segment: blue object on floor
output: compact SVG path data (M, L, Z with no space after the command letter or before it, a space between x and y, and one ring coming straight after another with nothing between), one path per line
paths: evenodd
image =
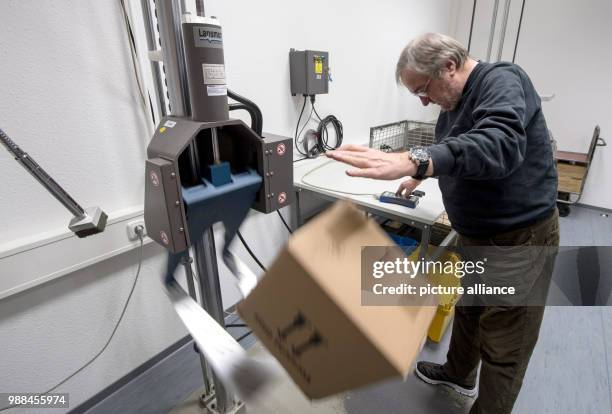
M392 233L388 233L389 237L403 250L406 255L410 255L418 246L419 242L412 238L405 236L400 236Z

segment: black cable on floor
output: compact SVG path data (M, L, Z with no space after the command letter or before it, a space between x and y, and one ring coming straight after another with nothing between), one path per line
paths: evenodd
M252 331L250 331L246 333L237 338L236 341L239 342L247 337L252 334Z
M277 212L283 223L287 229L290 234L293 234L293 232L290 227L287 223L284 218L280 212L280 210L277 210Z
M238 230L237 234L241 242L247 251L253 259L259 266L264 272L268 270L266 268L252 251L244 239L240 232Z

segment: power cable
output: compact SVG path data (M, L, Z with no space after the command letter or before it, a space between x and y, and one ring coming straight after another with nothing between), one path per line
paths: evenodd
M470 27L469 37L468 42L468 46L467 50L469 56L469 54L471 47L472 38L474 22L476 7L477 0L473 0L473 5L471 18Z
M313 101L313 109L316 115L320 122L317 130L318 146L320 152L325 152L329 150L334 150L338 148L342 145L343 137L343 127L341 122L333 115L329 115L322 119L317 112ZM334 128L336 136L336 143L333 147L328 144L329 137L327 127L330 123Z
M239 239L249 254L252 258L265 273L267 270L266 268L253 252L248 245L239 230L237 233Z
M147 100L144 95L144 84L139 70L138 57L135 40L131 24L124 0L119 0L121 10L124 20L125 28L130 49L130 55L132 63L132 67L137 84L143 111L148 119L150 114L154 126L155 124L155 115L152 107L150 95L147 90L149 105L147 105Z
M108 347L115 335L123 319L134 292L138 280L142 265L143 256L144 234L143 235L144 227L138 225L135 230L136 231L140 241L139 256L139 260L137 269L131 289L118 319L108 339L105 344L95 356L94 356L86 363L71 374L46 391L36 395L45 395L50 393L71 379L93 363ZM2 411L12 408L17 407L17 405L12 405L0 409Z
M247 337L252 334L252 331L250 331L246 333L237 338L236 341L239 342Z
M292 234L293 232L282 215L278 209L277 212L279 216L289 233Z
M303 151L302 144L304 139L299 140L305 128L311 120L313 115L314 107L312 107L308 117L300 130L296 134L294 140L296 149L300 154L304 156L309 157L308 153ZM297 132L302 115L306 102L307 96L304 96L304 104L300 116L296 125L296 130Z
M343 133L343 127L341 122L333 115L329 115L322 119L315 106L316 95L304 95L304 100L301 112L296 125L296 130L294 138L295 147L299 153L306 157L295 161L300 161L304 159L313 158L324 152L337 149L342 145ZM310 97L311 109L309 116L298 132L308 96ZM316 130L308 130L303 138L302 133L308 124L312 119L314 113L319 122ZM336 137L336 142L334 146L329 145L329 137L328 126L332 125L334 129Z
M513 54L512 63L515 63L516 56L522 25L524 11L525 5L526 0L523 0L522 2L520 15L519 19L519 23L518 27L517 32L515 43Z
M295 131L294 138L295 147L300 154L305 156L308 154L303 153L300 148L300 142L298 142L298 130L301 119L306 105L307 97L305 94L302 108L297 122L296 125Z
M301 182L312 187L324 190L332 191L338 193L350 195L363 196L372 196L376 197L379 196L379 193L358 193L343 191L332 188L321 186L316 185L309 182L304 179L309 176L309 175L335 162L334 160L330 160L314 168L303 175L301 179Z

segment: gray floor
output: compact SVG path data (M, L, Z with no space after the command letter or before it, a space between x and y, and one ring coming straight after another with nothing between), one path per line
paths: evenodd
M612 413L612 307L547 307L540 337L529 366L514 412L519 413ZM404 382L400 380L386 382L317 402L311 402L305 398L288 377L269 390L259 403L249 406L248 413L315 413L319 414L344 413L354 414L369 413L467 413L473 400L459 395L443 387L431 387L411 375ZM96 407L96 412L137 412L158 413L167 412L172 407L175 414L203 413L197 402L200 391L195 391L201 383L198 360L191 349L186 348L164 362L165 372L158 372L125 390L125 399L118 404ZM612 245L612 218L603 217L600 211L584 208L573 208L571 215L561 219L561 245ZM448 348L449 331L440 344L427 343L420 355L421 359L443 362ZM244 345L255 355L267 352L250 338ZM142 401L149 401L146 407L142 405Z

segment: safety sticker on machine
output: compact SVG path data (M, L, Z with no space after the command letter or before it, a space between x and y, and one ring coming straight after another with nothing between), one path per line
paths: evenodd
M323 72L323 58L320 56L315 56L314 59L314 68L315 74L322 74Z
M207 88L207 95L210 96L222 96L227 95L227 86L225 85L208 85Z
M226 80L225 69L224 64L202 64L204 84L209 85L226 85Z

